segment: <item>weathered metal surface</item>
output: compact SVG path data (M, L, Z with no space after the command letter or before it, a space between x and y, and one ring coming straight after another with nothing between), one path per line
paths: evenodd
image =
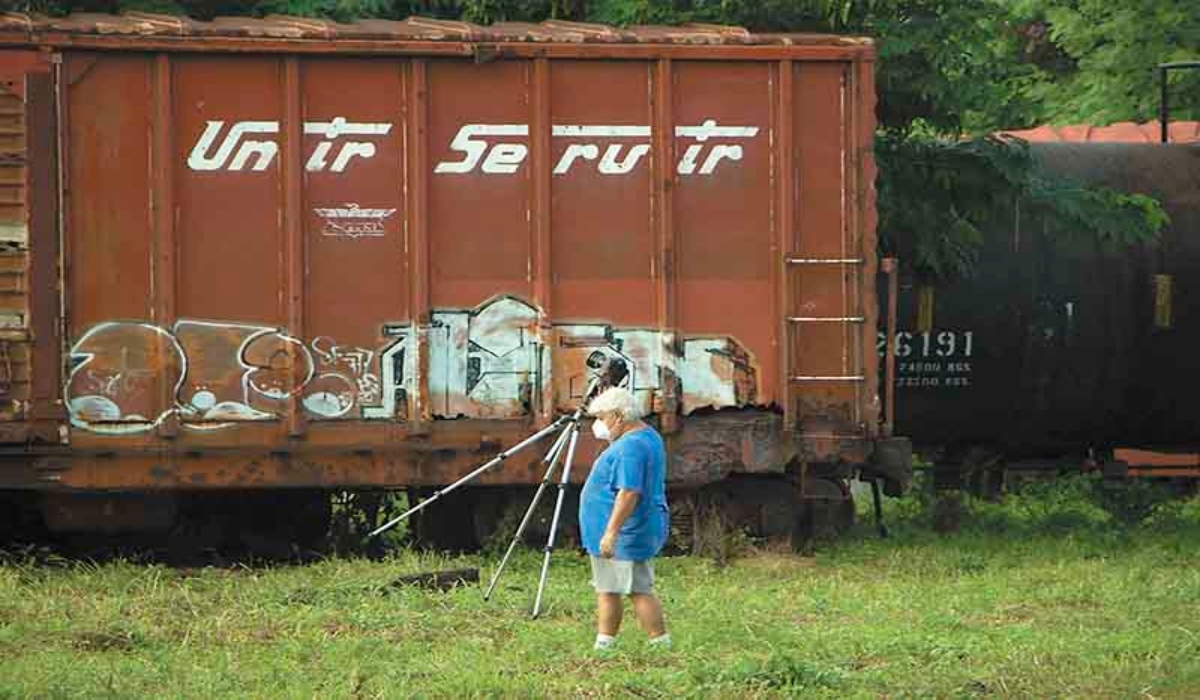
M916 332L917 286L907 279L900 293L900 331L898 339L897 432L923 445L949 445L948 462L973 445L987 445L1011 459L1051 457L1094 449L1100 454L1117 447L1151 449L1194 448L1200 427L1193 377L1200 375L1200 307L1195 302L1200 289L1200 151L1196 146L1145 144L1036 144L1031 148L1047 169L1073 179L1158 197L1171 219L1159 243L1106 250L1089 234L1052 228L1020 205L990 226L977 271L971 278L937 290L932 307L932 330L927 334ZM1172 279L1170 323L1164 324L1161 276Z
M788 260L817 261L829 264L792 264L788 265L789 377L794 388L795 414L802 435L829 445L856 436L876 435L879 409L876 393L877 371L871 350L876 327L875 274L874 164L870 155L873 118L873 83L868 63L861 70L850 64L799 63L794 67L793 88L796 100L806 108L793 111L798 173L795 233L789 241ZM843 173L843 177L813 177L813 173Z
M796 454L809 461L866 460L877 432L874 369L864 366L864 328L874 335L871 48L861 43L757 36L728 28L610 30L559 24L481 28L449 23L399 23L428 43L491 40L516 46L574 43L580 56L478 61L437 57L389 43L402 58L273 54L274 39L343 46L348 28L288 19L200 22L81 16L34 25L29 40L61 49L58 116L62 129L65 374L61 382L71 448L40 452L24 479L83 488L444 484L580 400L592 374L613 358L626 362L636 400L672 437L672 480L694 483L718 471L778 471ZM763 48L780 53L739 55L743 60L679 61L669 49ZM186 42L188 53L66 49L89 37L124 40L106 48L155 49L149 38ZM862 316L864 324L791 328L786 316ZM788 256L854 259L857 265L797 272ZM203 52L208 37L237 38L247 53L234 56ZM508 464L486 483L528 483L538 475ZM804 373L862 376L837 385L796 383ZM619 46L645 48L644 60L599 61ZM363 22L363 31L402 31ZM581 459L598 447L588 438Z
M0 455L0 488L73 489L178 489L256 488L274 486L304 487L435 486L459 480L524 435L524 422L465 420L443 423L443 429L427 437L413 437L384 425L356 426L349 424L312 423L303 443L285 444L276 439L276 431L261 425L239 428L240 441L233 445L213 434L184 446L149 437L116 445L111 439L66 447L45 447ZM696 486L718 480L732 473L777 473L799 454L778 414L744 409L689 417L681 422L680 431L668 437L671 486ZM472 481L476 485L537 484L545 474L540 454L550 447L548 440ZM594 460L602 446L582 435L575 458L582 464ZM575 470L573 480L583 482L587 470Z
M428 53L446 55L514 56L646 58L665 49L680 57L721 60L750 55L773 59L786 55L827 60L844 60L871 43L869 39L815 34L756 34L739 27L694 24L677 27L618 27L551 20L540 24L504 23L484 26L463 22L413 17L403 21L365 20L347 24L318 19L280 16L261 18L219 18L206 23L184 17L132 12L120 16L80 13L61 18L17 13L0 13L0 43L83 48L147 48L165 50L368 52Z
M30 289L46 286L46 300L53 299L54 275L46 277L48 259L30 256L30 238L44 237L53 226L53 201L43 203L31 193L52 193L54 162L52 146L55 133L51 113L42 108L52 105L53 96L49 84L49 64L44 55L34 51L0 51L0 423L6 423L2 433L5 441L22 442L33 437L46 438L44 424L34 422L46 414L47 398L58 394L53 364L60 355L46 308L32 308L39 300L31 298ZM32 329L35 324L43 339L35 352ZM49 426L51 436L57 426Z
M56 110L56 92L48 59L44 60L26 74L26 100L29 128L27 139L31 159L28 178L31 203L29 214L30 246L27 275L31 292L27 294L28 324L31 336L30 353L31 370L30 403L26 418L30 428L27 438L38 442L57 442L62 438L59 430L65 415L61 399L63 342L61 323L60 232L58 223L59 207L59 175L57 154L58 124Z
M4 65L0 70L0 245L24 247L28 240L26 181L27 152L25 106L24 102L26 65L32 52L11 51L3 53Z

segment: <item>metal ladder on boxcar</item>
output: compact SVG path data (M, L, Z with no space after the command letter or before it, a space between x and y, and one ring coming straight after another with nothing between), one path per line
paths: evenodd
M864 257L812 257L793 253L786 256L784 283L788 292L785 296L788 307L785 322L787 389L787 418L789 427L796 430L800 438L828 439L835 442L845 438L865 439L866 434L836 434L836 426L818 419L814 427L801 413L804 393L814 387L834 385L852 385L854 390L848 398L852 404L851 419L857 433L866 433L861 410L866 382L864 363L868 360L867 348L863 347L862 324L867 322L862 291L866 262ZM840 325L840 371L819 373L810 369L813 359L796 351L798 335L808 327ZM804 300L802 278L806 271L819 270L829 276L833 268L837 270L840 292L832 305L841 315L801 315L797 313ZM835 494L824 479L809 481L806 467L801 479L801 498L845 508L850 498L848 489L839 482L840 494ZM882 534L886 532L881 519L878 483L872 480L877 524ZM827 365L829 361L827 353L820 353L818 360ZM817 431L805 433L806 427L813 427Z
M866 322L866 314L862 308L863 296L859 291L863 285L865 259L861 257L815 258L789 254L785 260L785 284L799 286L801 273L810 269L828 269L835 266L842 274L841 292L837 306L844 315L836 316L791 315L786 316L787 369L789 410L794 411L796 394L811 386L834 383L855 385L854 400L856 422L862 421L857 409L861 406L862 393L866 377L863 365L865 358L861 332L848 330ZM812 374L804 367L804 359L794 352L796 333L805 327L816 324L837 324L848 327L843 331L841 352L842 358L841 372L833 374ZM852 271L849 282L845 278L847 269ZM795 297L798 301L804 297L798 293Z

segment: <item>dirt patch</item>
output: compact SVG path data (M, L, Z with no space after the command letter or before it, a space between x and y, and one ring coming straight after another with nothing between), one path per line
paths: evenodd
M75 633L72 637L71 643L72 647L80 651L102 652L113 651L129 651L141 646L145 643L137 632L120 630L109 630L105 631L92 631Z

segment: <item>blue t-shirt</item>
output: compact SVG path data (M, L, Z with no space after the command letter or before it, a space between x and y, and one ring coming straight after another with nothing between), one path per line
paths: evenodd
M592 556L600 556L599 545L612 513L618 491L622 489L637 492L639 496L635 509L621 527L614 549L614 559L642 561L655 557L665 543L669 528L669 517L665 491L665 448L661 437L653 428L644 428L623 435L607 447L597 459L581 492L579 516L582 545Z

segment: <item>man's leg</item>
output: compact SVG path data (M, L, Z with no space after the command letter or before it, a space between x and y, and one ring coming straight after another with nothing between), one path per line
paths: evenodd
M619 630L623 614L622 594L630 593L632 584L632 562L592 557L593 581L597 594L597 636L595 648L602 649L611 647Z
M665 624L661 605L654 593L632 593L630 597L635 613L642 627L651 639L657 639L666 634Z
M599 635L616 636L619 630L623 614L623 608L620 595L615 593L597 593L597 630Z

